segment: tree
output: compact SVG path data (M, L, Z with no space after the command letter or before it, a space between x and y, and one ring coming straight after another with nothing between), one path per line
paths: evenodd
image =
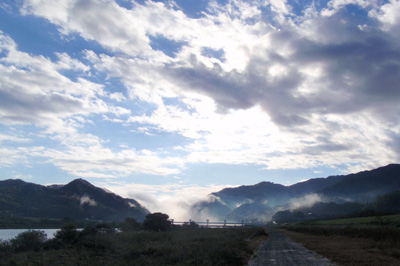
M79 237L79 233L77 230L77 226L74 224L66 224L62 226L62 227L55 235L55 239L57 239L61 240L65 243L71 244L76 242L77 241Z
M120 225L120 227L123 232L136 231L140 229L141 225L137 221L135 218L127 217Z
M145 219L143 223L143 227L145 230L158 231L158 232L163 231L167 231L170 227L172 222L168 220L169 218L170 217L166 214L162 214L164 213L156 212L158 213L148 214L145 218Z
M15 251L31 251L29 250L40 251L42 248L44 243L47 239L47 234L43 231L31 230L20 233L13 239L11 240L11 244Z

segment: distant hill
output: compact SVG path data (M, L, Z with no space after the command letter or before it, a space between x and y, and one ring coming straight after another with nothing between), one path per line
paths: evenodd
M380 215L386 215L395 214L400 212L400 190L396 190L382 195L377 196L374 200L364 204L355 202L336 203L332 202L319 202L309 207L302 207L290 210L279 211L273 215L272 220L273 222L278 224L298 222L307 220L339 218L344 217L356 217Z
M133 217L141 222L149 211L133 199L126 199L97 187L82 179L77 179L65 185L60 185L44 186L26 182L19 180L10 180L0 181L0 216L7 217L55 218L62 219L66 217L73 219L89 219L111 221L119 221L123 220L127 217Z
M192 214L194 218L210 215L212 219L217 219L221 220L225 219L238 221L243 220L253 220L257 218L265 221L270 219L275 212L283 210L290 209L293 204L302 205L300 204L310 205L310 198L318 202L332 202L337 203L354 202L365 203L374 200L376 196L391 192L400 189L400 165L396 164L392 164L369 171L346 175L330 176L326 178L318 178L312 179L289 186L285 186L268 182L262 182L254 185L231 188L227 188L209 195L218 201L218 210L224 209L224 212L214 210L215 201L205 201L196 204L196 208L192 208ZM313 197L306 197L312 194ZM330 206L321 204L320 206Z
M313 206L305 208L300 208L292 210L288 210L280 211L276 212L272 217L272 221L273 221L279 224L286 223L297 222L307 220L317 219L338 218L343 216L354 215L359 215L361 212L366 210L366 205L360 203L354 202L339 203L329 202L317 202Z
M332 185L320 191L320 193L336 201L349 198L356 201L365 202L369 201L379 195L400 189L400 165L396 164L390 164L390 165L369 171L365 171L355 174L345 175L342 181Z

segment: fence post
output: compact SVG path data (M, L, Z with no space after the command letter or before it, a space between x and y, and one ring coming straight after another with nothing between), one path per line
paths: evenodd
M209 219L207 219L207 229L209 226Z
M226 227L226 220L224 220L224 227Z

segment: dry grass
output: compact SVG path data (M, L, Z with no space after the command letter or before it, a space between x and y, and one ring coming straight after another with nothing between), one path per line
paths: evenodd
M332 261L340 265L355 265L359 266L376 265L400 265L400 246L390 241L376 241L372 239L346 236L340 235L329 235L331 236L307 234L285 230L281 231L290 236L294 240L303 244L307 248L313 250L322 255L328 258Z
M262 230L266 233L263 235L261 234L254 237L250 238L247 239L248 243L248 248L254 252L260 245L260 244L268 238L268 232L263 229Z
M141 265L145 266L154 265L193 265L212 266L216 265L237 266L245 265L261 241L267 237L264 228L250 227L248 228L204 229L173 231L169 232L130 232L114 234L99 234L83 236L74 244L61 244L54 243L38 252L30 251L16 252L6 245L0 248L0 265L110 265L114 266L125 265Z

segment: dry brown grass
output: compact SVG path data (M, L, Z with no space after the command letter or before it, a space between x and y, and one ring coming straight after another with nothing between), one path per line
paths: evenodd
M265 235L259 235L255 237L246 239L248 240L248 244L249 248L253 251L257 250L257 249L263 241L265 241L268 237L268 233L264 228Z
M8 244L0 245L0 265L109 265L113 266L126 265L141 265L145 266L154 265L185 265L224 266L245 265L261 242L266 239L266 231L260 227L240 227L236 228L229 228L207 229L203 228L192 230L181 230L166 232L146 232L148 231L113 233L97 233L80 237L75 244L50 242L38 252L32 250L17 252Z
M328 258L332 261L340 265L355 265L359 266L380 265L400 265L400 247L391 242L379 241L375 241L371 239L353 237L337 235L332 236L314 235L295 232L286 230L282 230L282 232L290 236L294 240L302 244L307 248L312 250Z

